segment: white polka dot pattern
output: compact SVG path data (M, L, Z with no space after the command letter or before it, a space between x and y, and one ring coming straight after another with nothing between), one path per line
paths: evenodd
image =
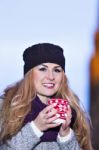
M60 117L58 119L53 122L58 123L63 123L65 119L67 114L65 113L67 112L69 103L67 99L49 99L48 102L49 105L54 103L55 105L55 107L53 108L57 109L57 115L56 113L57 117Z

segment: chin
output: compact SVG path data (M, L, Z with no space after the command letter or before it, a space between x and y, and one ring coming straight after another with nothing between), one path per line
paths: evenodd
M56 93L52 93L50 94L46 94L46 97L54 97Z

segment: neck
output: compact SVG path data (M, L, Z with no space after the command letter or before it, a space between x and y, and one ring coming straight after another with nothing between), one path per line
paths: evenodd
M50 100L50 97L46 97L42 95L38 95L37 93L37 95L42 102L42 103L47 104L48 100L49 98Z

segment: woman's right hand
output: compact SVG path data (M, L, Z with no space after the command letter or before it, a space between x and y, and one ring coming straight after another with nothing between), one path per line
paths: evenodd
M35 125L37 126L40 131L46 131L47 129L56 127L60 125L61 124L56 124L52 122L57 119L56 113L57 115L57 111L54 107L56 106L53 104L51 105L50 105L43 109L38 115L34 121Z

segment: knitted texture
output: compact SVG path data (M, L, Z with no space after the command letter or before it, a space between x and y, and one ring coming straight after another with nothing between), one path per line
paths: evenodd
M60 65L63 69L65 72L65 58L63 54L63 50L60 46L48 43L42 43L40 44L36 44L30 47L29 47L25 50L23 54L24 66L24 74L26 74L29 70L38 65L44 63L54 63Z

